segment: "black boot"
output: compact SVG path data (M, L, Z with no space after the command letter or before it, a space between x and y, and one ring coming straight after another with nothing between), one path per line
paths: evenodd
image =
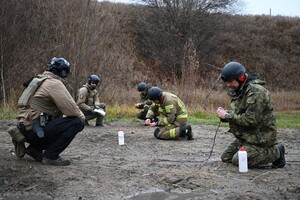
M275 168L283 168L285 165L285 148L283 144L279 144L275 146L278 148L280 152L280 156L277 160L272 163L272 167Z
M187 140L193 140L193 136L192 129L190 125L183 125L185 126L181 126L179 130L180 132L180 137L184 137L187 136Z
M55 160L49 159L44 157L42 160L42 163L46 165L62 166L65 166L70 165L71 162L68 160L62 159L60 156L59 158Z
M157 127L154 131L154 135L157 139L161 139L157 137L159 136L158 135L160 131L159 127L158 129Z
M43 157L43 153L42 151L35 148L31 145L30 145L25 149L25 153L35 159L36 161L41 162L42 162Z

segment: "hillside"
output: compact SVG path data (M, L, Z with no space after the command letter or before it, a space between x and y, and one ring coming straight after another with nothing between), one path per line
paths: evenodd
M206 89L210 88L217 78L220 70L226 62L234 60L243 64L249 72L259 73L267 82L268 89L275 91L299 91L300 57L300 19L277 16L242 16L220 11L202 10L186 7L166 7L118 4L106 2L79 0L70 1L64 0L58 1L48 0L37 2L33 0L23 1L0 1L1 13L0 33L1 37L1 86L0 100L15 101L23 87L22 82L31 76L43 71L49 59L56 55L66 58L71 64L71 76L68 80L69 87L71 94L75 96L77 89L83 84L90 73L97 73L101 78L101 98L105 101L119 102L118 96L120 88L124 91L135 87L141 80L162 86L168 90L181 85L193 91L199 88Z

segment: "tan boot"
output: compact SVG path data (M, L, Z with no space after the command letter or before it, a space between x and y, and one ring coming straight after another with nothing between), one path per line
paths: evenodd
M15 148L15 152L16 156L20 158L24 157L26 151L25 146L25 142L17 142L13 139L12 138L12 143L13 143Z
M20 158L25 156L25 143L26 139L24 135L22 134L17 126L12 126L14 127L11 127L7 130L10 135L12 138L12 142L15 148L15 152L16 156Z
M22 134L17 126L13 126L11 127L7 130L10 135L14 141L19 142L23 142L23 144L26 140L25 136Z

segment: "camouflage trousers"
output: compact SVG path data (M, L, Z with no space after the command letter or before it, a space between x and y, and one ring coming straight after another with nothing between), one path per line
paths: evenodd
M244 147L247 152L248 163L248 167L250 168L254 168L258 166L259 165L271 163L278 159L280 157L280 153L278 148L275 145L270 147L262 147L251 144L245 143L237 139L231 143L225 150L221 156L222 161L225 162L233 163L233 165L238 166L238 155L237 153L240 147Z
M85 116L85 122L88 123L88 121L96 118L96 126L103 126L104 116L98 113L87 111L89 112L83 112ZM101 108L105 113L106 111L106 107L105 103L100 103L98 108ZM92 110L93 109L97 108L95 106L91 106Z
M159 127L160 131L157 136L160 139L169 140L174 139L178 139L180 135L180 127L186 125L188 120L186 119L188 118L183 118L181 119L176 119L176 121L174 123L167 126L165 126Z

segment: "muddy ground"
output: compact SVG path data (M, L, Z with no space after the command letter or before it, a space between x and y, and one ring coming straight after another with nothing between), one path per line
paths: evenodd
M263 199L300 199L300 129L279 129L278 139L286 145L286 167L282 169L251 169L246 173L239 173L237 168L230 164L222 163L220 159L221 153L233 138L227 131L227 127L221 127L218 132L215 146L211 157L207 159L211 150L214 135L217 127L206 125L192 125L195 139L191 141L166 141L158 140L153 137L153 128L143 126L141 122L113 122L99 128L89 126L79 133L70 145L60 156L71 159L71 165L62 167L45 166L26 155L23 159L18 159L13 152L13 147L8 134L5 130L16 121L1 121L0 137L0 199L28 199L35 200L60 199L64 200L105 199L161 200L206 199L241 199L245 200L252 199L258 200ZM125 133L125 146L118 146L117 131L120 127Z

